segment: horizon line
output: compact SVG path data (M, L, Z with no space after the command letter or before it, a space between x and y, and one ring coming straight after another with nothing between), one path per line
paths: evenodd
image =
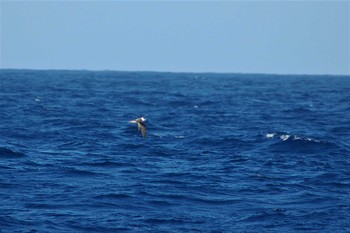
M104 69L82 69L78 68L74 69L63 68L65 69L49 68L12 68L0 68L0 71L53 71L57 72L64 71L77 72L81 71L88 72L110 72L133 73L131 72L138 73L168 73L191 74L221 74L228 75L232 74L241 75L263 75L286 76L350 76L350 74L333 74L327 73L323 74L309 73L287 73L253 72L247 72L213 71L168 71L160 70L162 71L152 70L126 70Z

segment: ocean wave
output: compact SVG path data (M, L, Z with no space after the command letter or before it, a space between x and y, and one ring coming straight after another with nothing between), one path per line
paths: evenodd
M126 167L135 166L134 164L125 162L117 162L111 161L105 160L107 161L101 161L89 162L81 163L81 166L96 167L102 167L107 168L105 167L114 168L121 168Z
M224 206L231 205L239 203L239 200L234 198L235 197L213 197L202 195L196 194L190 195L189 196L187 192L185 193L179 193L175 194L165 193L143 193L150 197L155 198L159 201L166 202L170 203L170 205L177 205L181 203L185 204L188 203L193 203L209 205L216 206Z
M107 174L103 173L97 172L86 170L84 170L76 168L65 168L63 171L65 175L73 176L77 177L86 178L100 176L108 176Z
M11 183L7 183L0 181L0 188L7 189L15 187L15 185Z
M171 217L167 218L159 216L160 217L153 217L144 219L144 223L145 222L149 224L156 224L154 225L163 224L178 225L190 223L197 223L197 221L193 221L192 219L186 218ZM200 223L199 221L198 225Z
M24 156L25 156L25 154L21 152L15 151L5 147L0 147L0 158L7 158L11 159L12 158L20 158Z
M190 142L194 145L198 145L198 147L209 146L212 148L232 148L230 149L238 148L243 149L241 148L246 148L246 149L250 147L254 144L254 140L246 140L239 136L227 135L226 136L222 136L214 137L203 136L198 138L195 138Z
M328 151L334 149L342 150L341 146L337 145L336 143L329 141L317 139L311 137L282 133L267 133L265 136L266 139L273 139L273 142L269 145L268 150L275 152L295 152L312 153L321 152L324 150Z
M0 218L0 226L3 228L7 227L11 227L11 229L14 230L10 232L16 232L17 229L18 231L18 226L22 226L31 225L29 221L22 221L18 219L13 216L3 215L1 215ZM3 229L1 229L0 231L1 233ZM16 229L15 227L16 225Z
M104 194L95 196L94 198L99 200L102 199L110 199L117 200L124 199L133 198L133 196L126 194L119 193L119 194L114 193L110 193L108 194Z

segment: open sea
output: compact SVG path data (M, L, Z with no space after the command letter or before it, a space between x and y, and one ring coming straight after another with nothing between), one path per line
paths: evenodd
M0 70L0 233L71 232L188 232L220 233L249 232L350 232L350 76L328 76L190 73L124 72ZM136 125L128 122L142 116L147 119L147 137L143 138Z

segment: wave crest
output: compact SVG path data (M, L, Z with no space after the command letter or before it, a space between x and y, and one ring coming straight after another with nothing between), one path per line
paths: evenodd
M0 147L0 157L3 158L19 158L25 156L25 154L24 153L15 151L5 147Z
M342 149L336 143L328 141L320 140L310 137L304 136L294 135L283 133L269 133L265 135L266 139L272 140L272 142L267 149L274 152L291 152L310 153L314 153L326 151L329 151L329 149Z

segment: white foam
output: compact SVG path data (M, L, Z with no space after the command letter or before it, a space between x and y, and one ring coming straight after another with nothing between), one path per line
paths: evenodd
M288 140L291 136L292 135L288 135L284 134L280 136L280 139L284 141Z
M269 139L271 138L274 138L276 134L277 133L269 133L264 136Z
M41 101L40 97L36 97L35 99L34 97L34 101L39 102Z

